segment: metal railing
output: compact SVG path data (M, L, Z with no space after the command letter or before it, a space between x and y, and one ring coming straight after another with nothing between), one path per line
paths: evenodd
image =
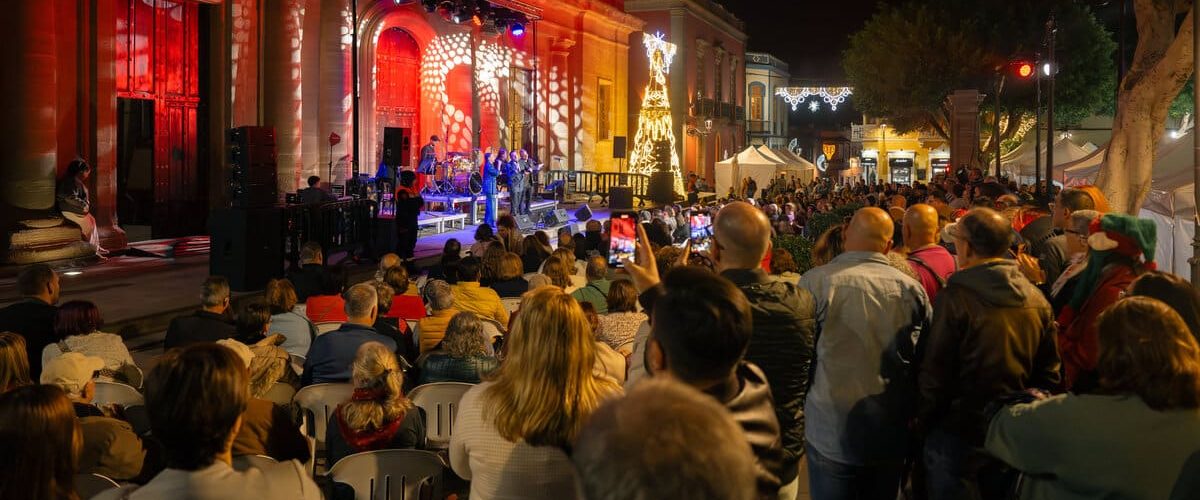
M576 193L585 194L589 196L600 196L605 203L608 199L610 188L616 186L629 186L632 190L634 197L645 200L650 177L643 174L606 172L551 170L545 172L545 177L543 185L549 187L556 182L561 181L566 193Z
M293 266L298 264L300 247L306 242L313 241L320 243L326 256L339 252L353 253L358 250L365 249L372 243L374 234L374 223L377 207L375 200L356 199L321 204L299 205L291 205L283 207L284 241L284 256Z

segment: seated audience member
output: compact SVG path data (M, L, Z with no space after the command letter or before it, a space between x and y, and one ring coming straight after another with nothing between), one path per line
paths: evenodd
M404 320L418 320L426 316L425 305L419 294L415 284L410 281L406 270L402 267L392 267L385 272L383 282L392 288L393 294L386 316L390 318L396 318Z
M637 331L648 319L647 315L637 311L638 294L636 288L630 280L617 280L612 282L606 300L608 313L600 315L599 320L600 324L597 334L598 339L614 349L625 354L632 352L632 344Z
M565 226L558 229L556 237L556 242L557 244L555 249L563 249L570 250L573 257L576 244L575 243L570 226Z
M609 379L593 375L594 345L586 319L579 305L561 290L546 287L532 291L523 298L521 311L508 338L505 361L489 380L470 389L462 398L449 450L451 466L457 475L470 482L470 498L577 499L577 485L570 461L564 450L574 441L582 424L605 399L619 395L621 389Z
M454 315L445 330L445 336L441 339L440 346L423 354L416 362L420 375L419 384L439 382L460 382L476 384L481 382L482 377L493 371L499 364L484 330L483 324L475 314L470 312L461 312Z
M375 281L383 281L385 272L389 269L401 265L401 259L396 253L387 253L380 258L379 264L374 277Z
M1171 307L1184 320L1193 336L1200 342L1200 292L1186 280L1179 276L1159 271L1152 271L1141 276L1132 283L1129 288L1129 295L1150 297L1161 301Z
M407 322L388 316L389 309L393 307L394 289L384 282L370 282L376 291L378 303L378 313L373 326L377 333L392 339L398 347L397 353L410 367L415 360L418 353L410 330Z
M291 405L292 397L300 386L299 379L291 365L291 359L285 350L269 343L262 343L255 345L248 345L234 339L217 340L217 344L229 348L239 355L246 362L250 387L250 398L255 399L268 399L275 404L287 407Z
M574 258L578 260L587 261L593 254L597 255L607 253L607 249L603 248L602 227L602 222L596 219L590 219L585 224L585 231L577 234L573 236L574 244Z
M352 287L346 292L345 313L348 319L340 328L316 338L305 361L301 384L305 386L317 383L346 382L351 379L351 366L358 348L364 343L371 341L377 341L387 346L394 352L397 348L395 341L375 331L372 327L377 317L378 305L377 293L372 285L363 283Z
M81 431L70 401L60 388L48 385L28 385L0 394L0 450L5 450L0 455L0 498L19 500L78 499L74 482L81 451Z
M40 378L43 384L56 386L63 390L71 401L79 422L82 438L82 446L79 458L79 472L101 474L114 479L125 480L137 477L142 468L145 453L141 440L128 422L107 416L101 409L92 404L95 393L94 373L104 368L105 362L102 358L89 356L76 352L69 352L47 361Z
M481 269L480 259L473 257L467 257L460 262L459 273L460 282L453 287L454 307L460 311L469 311L477 314L484 318L492 319L503 325L507 325L509 320L509 314L503 305L498 294L490 288L482 287L479 282Z
M24 337L31 376L35 378L39 376L42 364L42 353L46 346L55 342L54 325L57 312L56 304L60 297L61 291L60 278L54 270L45 264L35 264L23 268L19 273L17 279L17 291L24 299L0 309L0 331L8 331Z
M488 244L483 255L480 258L480 274L481 272L480 282L482 286L489 286L497 279L504 255L508 252L500 242L493 242Z
M302 245L299 254L299 269L294 268L287 273L286 278L291 281L296 291L299 302L304 303L312 295L322 294L328 279L327 273L330 272L325 268L323 251L319 243L311 241Z
M32 384L24 337L12 332L0 332L0 394L16 388Z
M231 469L232 447L249 399L248 383L244 362L230 349L214 344L199 344L166 353L148 374L146 386L146 405L153 434L164 450L167 468L144 486L109 490L96 497L102 500L134 500L172 498L210 499L240 498L252 491L255 498L272 500L297 499L321 499L321 492L300 463L294 460L251 469L241 472Z
M224 277L211 276L202 284L201 309L190 315L177 317L171 321L165 334L164 349L183 347L194 343L211 342L222 339L235 337L237 333L235 325L228 319L227 313L230 307L230 290L228 282Z
M294 459L305 463L310 457L308 443L300 431L289 409L262 398L261 390L254 382L253 372L255 355L248 346L233 340L224 340L217 343L233 351L245 365L248 373L247 381L250 391L245 410L242 414L240 427L235 437L231 452L233 456L246 455L265 455L281 461Z
M618 384L624 384L626 376L626 361L625 356L613 349L597 338L595 347L596 357L593 371L598 376L603 376L611 379ZM599 316L596 312L595 307L589 302L580 302L581 307L587 319L594 337L599 327Z
M501 258L496 280L487 286L494 290L502 298L515 298L519 297L529 290L529 282L523 278L523 267L521 257L514 253L506 252Z
M430 269L427 276L429 280L443 280L450 284L457 284L457 271L458 265L461 260L461 244L457 239L451 238L446 241L438 264Z
M420 354L433 350L442 340L450 322L459 311L454 306L454 296L452 286L445 281L433 280L426 284L424 291L425 300L431 311L431 315L420 320L419 319L415 334Z
M288 279L274 279L268 282L265 293L265 297L271 311L271 333L279 333L285 338L280 346L291 354L306 356L313 339L317 336L317 330L314 324L301 314L296 313L294 309L298 299L294 288Z
M607 258L597 255L586 259L586 285L572 292L571 296L581 303L586 302L592 303L598 314L607 314L607 298L612 281L607 279L608 273Z
M305 302L305 316L314 323L343 322L347 319L344 314L345 301L342 295L345 290L346 278L342 272L327 272L323 277L324 281L319 294L310 295Z
M141 387L142 377L121 337L117 335L99 331L103 326L103 320L97 306L89 301L68 301L59 308L55 321L55 332L56 342L46 346L41 355L43 365L50 360L66 352L76 352L103 359L105 364L97 378L99 381L124 383L136 387Z
M797 265L791 253L783 248L776 248L771 251L770 268L769 278L776 281L782 281L797 284L800 278Z
M783 451L780 428L771 397L770 387L760 368L743 359L750 341L753 325L750 302L733 283L710 272L694 267L681 267L670 271L660 285L646 291L653 296L651 334L646 351L647 370L652 374L669 374L713 397L727 408L744 431L744 438L756 455L757 491L764 497L775 497L781 485Z
M1184 480L1185 463L1194 464L1200 453L1200 358L1200 349L1181 317L1166 304L1147 297L1132 297L1118 302L1099 316L1098 391L1088 395L1065 394L1001 409L991 421L986 442L986 451L1023 473L1022 498L1104 498L1151 499L1186 498L1172 495L1173 487Z
M368 342L359 347L352 366L352 381L354 388L350 401L340 404L330 417L327 429L327 463L332 465L350 454L376 450L424 448L426 435L425 425L419 410L402 392L404 377L393 351L386 346L375 342Z
M536 231L533 236L524 239L522 255L523 269L523 273L528 274L537 272L541 267L543 262L549 257L553 250L550 244L548 235L543 231Z
M498 241L493 232L492 227L487 224L480 224L476 229L474 236L474 242L469 250L469 254L477 258L482 258L489 243Z
M271 329L271 314L269 305L264 302L253 301L245 304L237 318L236 324L237 332L236 339L245 344L252 345L265 340Z
M506 251L516 253L522 249L524 237L517 225L516 218L511 215L507 214L497 218L497 235L499 240L503 245Z
M584 497L588 500L663 499L670 498L748 500L760 498L755 487L755 458L748 447L729 445L744 439L744 433L726 410L711 397L670 378L660 377L640 383L624 397L607 402L595 412L580 432L571 456L578 475Z

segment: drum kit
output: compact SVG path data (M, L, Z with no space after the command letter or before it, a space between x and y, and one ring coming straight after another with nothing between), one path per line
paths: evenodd
M482 192L482 178L473 161L466 153L449 153L446 160L435 165L431 180L424 188L421 194L440 195L450 195L479 196Z

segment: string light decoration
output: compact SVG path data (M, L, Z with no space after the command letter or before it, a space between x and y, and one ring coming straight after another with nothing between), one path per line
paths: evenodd
M809 102L808 107L809 111L814 113L818 111L820 107L820 105L818 101L817 100L813 100ZM792 108L795 109L795 107Z
M674 190L677 195L684 193L680 163L676 149L667 84L670 65L677 50L677 45L665 41L663 33L650 34L646 33L643 37L643 43L647 51L650 79L645 90L638 121L638 127L630 159L630 172L649 175L661 171L670 171L674 177Z
M782 87L776 89L776 95L782 97L791 106L793 111L797 110L799 105L806 101L808 97L815 96L820 97L825 103L829 104L832 110L836 111L839 105L845 102L853 92L852 87ZM811 110L815 112L814 106L820 107L815 99L809 106Z

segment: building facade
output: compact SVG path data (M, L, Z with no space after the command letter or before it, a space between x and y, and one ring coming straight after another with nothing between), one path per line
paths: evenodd
M745 69L746 93L744 100L746 104L746 120L747 142L752 145L763 144L773 148L786 147L789 141L788 131L790 106L784 102L782 97L776 95L776 89L788 86L790 78L788 64L770 54L747 52Z
M745 49L747 37L743 23L719 4L710 0L624 0L625 11L643 20L645 33L663 33L667 41L676 45L677 51L670 69L669 84L673 123L684 173L695 173L713 182L715 163L735 154L745 146ZM630 90L628 131L636 133L638 111L641 101L640 91L645 88L648 80L648 61L640 45L641 35L635 34L636 40L630 43Z
M227 129L248 125L271 126L275 131L278 193L294 192L310 174L340 185L354 172L373 173L386 153L385 140L402 132L407 141L397 163L414 166L420 146L436 133L444 139L438 155L487 147L526 148L542 162L563 168L616 169L611 153L613 137L629 135L629 40L645 23L621 10L621 1L493 0L487 7L520 15L521 31L513 20L457 18L459 3L410 0L50 0L14 2L1 22L0 38L14 48L2 64L7 73L0 105L7 113L0 163L0 222L8 255L18 245L12 235L55 210L54 184L73 157L86 158L95 170L87 184L105 248L116 249L127 244L123 225L143 227L154 237L206 234L208 210L227 204Z
M913 132L900 134L880 119L866 117L861 125L852 125L851 136L852 147L859 152L857 158L850 158L850 167L844 174L862 179L869 183L877 182L907 184L930 181L934 176L945 173L949 165L950 154L946 140L932 132Z

